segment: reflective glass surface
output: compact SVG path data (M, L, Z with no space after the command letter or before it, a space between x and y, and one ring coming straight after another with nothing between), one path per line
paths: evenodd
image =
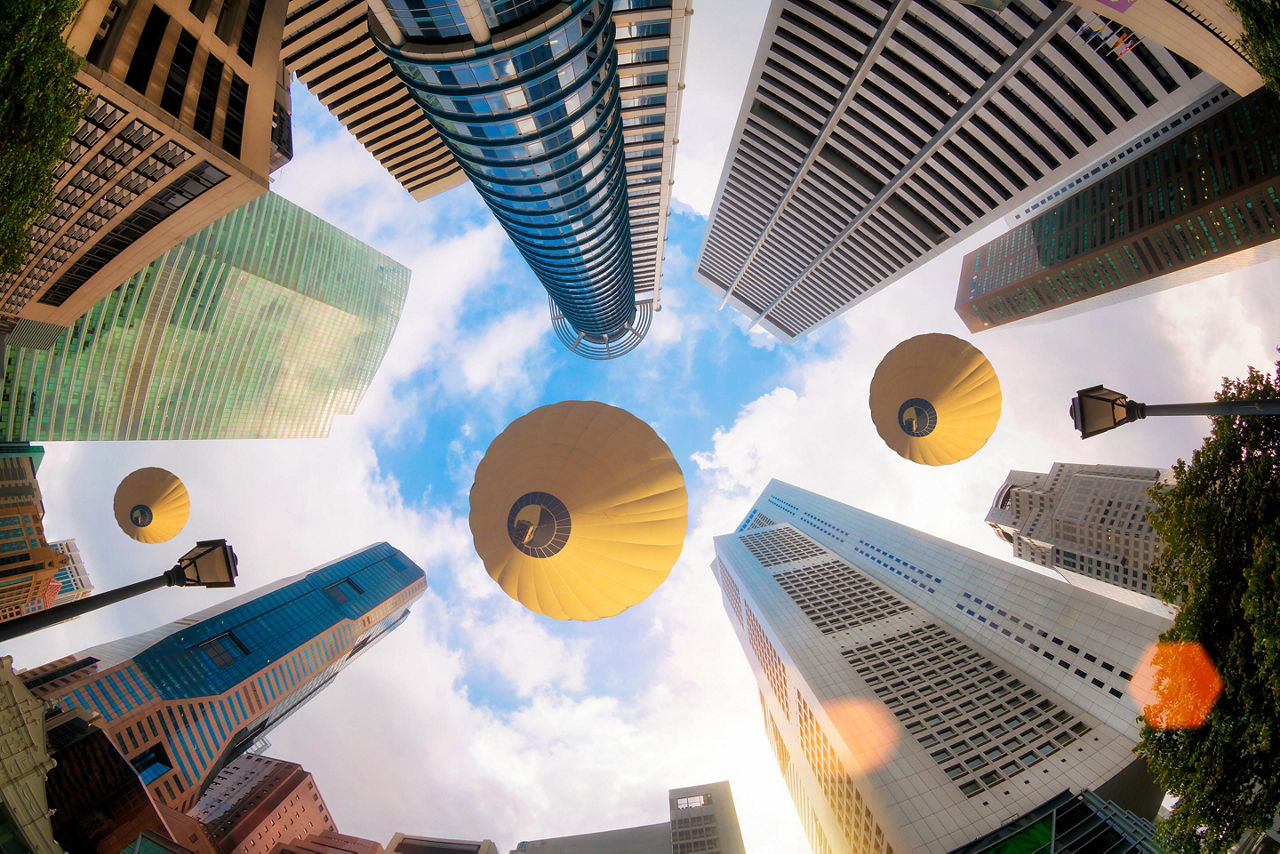
M100 440L319 437L327 435L334 413L350 414L363 395L388 346L407 293L408 269L277 195L267 194L232 212L158 258L93 307L47 349L7 348L0 413L0 434L9 439Z
M493 31L493 41L456 53L432 52L430 38L414 43L413 27L403 27L407 43L398 47L381 44L414 96L549 293L565 320L580 334L599 337L619 334L634 320L636 310L615 34L609 1L573 0L560 15L548 2L481 2ZM546 28L520 39L521 27L537 16L552 16ZM417 29L432 22L431 7L414 13Z

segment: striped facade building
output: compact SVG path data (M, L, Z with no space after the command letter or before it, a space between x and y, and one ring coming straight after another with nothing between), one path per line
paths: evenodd
M102 715L99 725L130 762L156 801L179 811L189 810L217 774L316 692L327 686L348 663L407 617L409 607L427 587L423 571L396 549L382 542L302 574L289 577L157 629L97 647L18 674L31 692L57 705L82 708Z
M694 275L722 300L783 341L792 342L1025 201L1052 189L1195 100L1217 84L1210 77L1148 39L1121 54L1083 35L1089 20L1074 4L1049 0L1013 0L1002 12L943 0L855 0L774 0Z
M0 436L76 441L172 439L311 438L327 436L334 416L352 413L367 389L388 348L407 295L409 271L395 261L281 197L269 192L232 212L142 267L53 339L49 348L7 346L0 404Z
M1091 792L1141 816L1154 816L1162 794L1133 752L1140 730L1127 686L1144 651L1171 624L1172 610L1149 599L1140 607L967 549L776 480L769 484L734 533L715 538L714 567L730 622L756 677L766 733L815 854L950 852L1031 814L1064 792ZM1130 850L1125 848L1058 846L1057 850Z
M89 104L56 170L52 208L29 229L30 248L20 269L0 280L0 330L16 346L49 347L58 334L149 261L220 217L267 191L269 173L291 159L289 86L279 59L286 0L85 0L67 33L68 48L85 59L76 79Z
M550 292L552 327L565 347L587 358L612 358L629 351L641 341L660 305L660 287L691 3L687 0L619 0L570 3L444 3L420 10L342 0L292 0L284 40L285 63L415 199L421 200L471 179ZM444 84L431 68L459 64L461 85ZM483 24L471 31L461 9L474 6ZM594 58L590 70L571 66L589 50ZM510 61L517 55L540 58L515 70ZM586 103L608 108L598 122ZM601 51L583 39L612 43ZM576 45L565 41L576 24ZM584 15L599 26L581 27Z

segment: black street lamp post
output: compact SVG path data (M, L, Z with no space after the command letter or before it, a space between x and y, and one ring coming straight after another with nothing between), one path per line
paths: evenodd
M1100 385L1078 391L1069 410L1076 428L1084 439L1149 416L1171 416L1194 415L1227 416L1280 415L1280 400L1262 400L1150 405L1128 399L1126 395Z
M195 547L182 556L174 566L159 576L0 623L0 643L50 626L79 615L119 602L148 591L168 586L234 587L238 560L231 546L223 539L198 541Z

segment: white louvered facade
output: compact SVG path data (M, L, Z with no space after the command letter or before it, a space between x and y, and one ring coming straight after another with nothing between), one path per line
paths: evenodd
M1212 79L1147 39L1122 56L1076 35L1086 19L1072 3L1014 0L1000 13L948 0L774 0L695 270L695 279L784 342L793 341L1017 206L1055 186L1216 87Z

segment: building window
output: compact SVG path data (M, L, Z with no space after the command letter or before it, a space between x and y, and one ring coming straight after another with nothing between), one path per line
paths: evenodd
M696 796L682 797L677 799L677 809L687 809L705 806L711 802L710 795L701 794Z
M169 22L170 16L156 5L151 9L141 34L125 78L126 84L145 95L150 76L155 66L156 57Z
M240 658L248 655L248 650L240 640L230 632L226 632L200 644L200 648L206 652L215 665L221 669L228 667L235 661Z
M162 745L157 744L130 760L132 765L139 775L144 784L149 784L170 770L172 766Z
M337 604L346 604L351 598L364 592L363 588L351 579L347 578L339 581L324 588L324 592Z

